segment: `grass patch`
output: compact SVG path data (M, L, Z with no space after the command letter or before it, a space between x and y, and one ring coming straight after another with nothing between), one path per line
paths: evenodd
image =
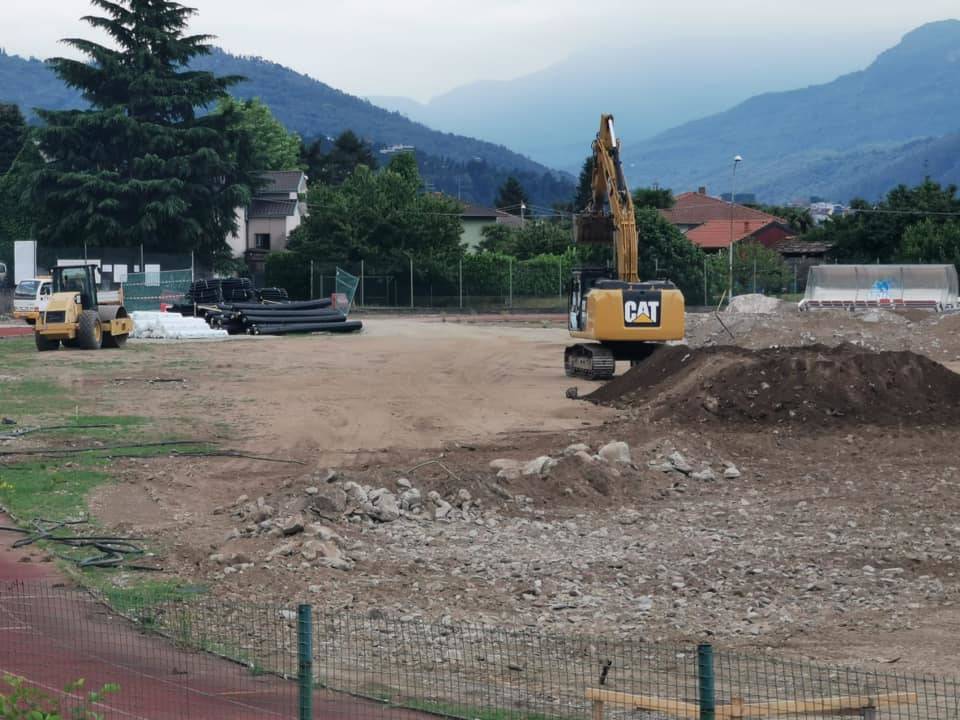
M42 458L0 468L0 502L22 521L38 517L56 520L79 516L86 511L85 497L95 487L109 481L109 477L105 471L103 460L86 455L69 458Z
M29 379L0 380L0 413L11 415L23 414L30 417L60 411L70 407L71 403L62 387L52 381Z
M24 336L26 337L5 338L0 340L0 368L9 369L30 367L32 358L29 356L37 354L34 341L32 336Z
M112 578L101 573L84 573L91 576L91 585L101 590L108 601L117 610L129 613L151 608L159 604L192 600L207 592L206 586L185 584L174 580L143 580L121 587L111 582Z

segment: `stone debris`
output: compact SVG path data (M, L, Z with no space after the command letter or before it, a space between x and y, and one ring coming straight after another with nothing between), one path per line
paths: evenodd
M541 456L524 465L521 472L523 476L538 476L542 477L548 475L555 465L556 467L557 461L548 456Z
M613 464L619 463L624 464L632 464L632 459L629 446L627 443L620 441L615 441L607 444L600 448L597 455L604 461Z

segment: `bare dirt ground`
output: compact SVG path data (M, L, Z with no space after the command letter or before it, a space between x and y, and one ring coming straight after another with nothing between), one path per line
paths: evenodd
M710 422L632 407L603 407L564 396L572 384L584 395L599 386L565 378L559 366L567 332L547 318L377 318L358 336L244 340L218 343L136 344L97 363L81 352L46 355L42 375L66 377L86 403L79 412L147 415L168 430L248 452L300 460L304 466L235 459L160 458L116 461L117 483L97 490L89 500L97 518L111 528L154 537L169 573L207 582L218 596L257 601L306 599L319 606L433 619L450 618L526 625L564 633L603 633L679 641L709 638L723 644L907 672L950 673L960 660L954 637L960 628L957 426L941 418L906 417L878 424L858 417L839 426L813 418L783 425ZM960 315L821 312L803 314L787 309L772 316L723 316L727 330L711 314L688 317L688 343L695 348L731 344L753 349L850 343L868 350L910 350L955 368L960 360ZM597 459L596 452L612 440L628 443L630 458ZM147 383L158 376L184 383Z

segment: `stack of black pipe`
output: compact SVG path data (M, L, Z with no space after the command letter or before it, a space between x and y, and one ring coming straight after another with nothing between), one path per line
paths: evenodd
M187 304L217 304L223 301L221 282L218 278L213 280L199 280L192 282L189 290L186 294L186 300Z
M257 293L261 302L287 302L290 300L286 289L273 287L271 288L263 288Z
M259 335L278 335L292 333L319 332L353 332L362 329L361 321L349 321L344 313L333 308L330 299L301 302L271 303L223 303L218 306L218 312L208 314L207 318L211 326L225 329L232 334L245 333Z
M243 302L256 301L257 294L253 286L252 281L248 278L225 278L220 280L222 294L224 302Z

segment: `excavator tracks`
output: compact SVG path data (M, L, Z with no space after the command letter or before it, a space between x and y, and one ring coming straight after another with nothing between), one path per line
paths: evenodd
M608 348L600 344L591 343L568 346L565 350L564 362L566 375L572 377L580 377L591 380L605 380L613 377L615 369L615 358L613 352Z

